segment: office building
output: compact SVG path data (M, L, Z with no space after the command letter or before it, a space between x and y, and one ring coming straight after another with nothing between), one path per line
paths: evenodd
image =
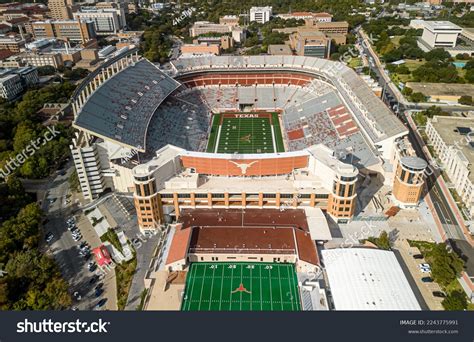
M425 51L428 51L434 48L451 48L455 47L458 37L462 33L462 28L448 21L424 21L423 35L418 39L419 47Z
M63 20L53 21L49 20L47 21L35 22L31 24L34 36L36 39L47 38L54 38L83 44L96 37L96 34L93 22L84 20Z
M252 7L250 10L250 21L255 21L259 23L263 24L269 21L272 15L272 8L271 6L267 6L265 7Z
M426 133L433 148L438 158L442 162L443 169L471 215L474 215L474 175L472 170L474 159L474 118L452 117L435 116L428 120L426 127Z
M50 11L51 14L50 14L53 19L60 20L67 20L72 19L72 11L73 11L72 7L74 4L73 0L49 0L48 3L48 7Z
M73 13L74 19L89 22L93 22L95 31L97 35L108 35L117 33L124 28L125 18L125 14L123 9L97 9L93 7L83 7L80 12Z

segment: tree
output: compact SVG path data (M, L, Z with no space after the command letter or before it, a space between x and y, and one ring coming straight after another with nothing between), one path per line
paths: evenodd
M376 243L379 248L386 250L390 250L391 247L389 237L387 232L386 231L382 231Z
M39 76L55 75L56 69L52 66L47 65L49 66L44 66L38 67L38 72Z
M447 297L442 301L442 305L445 310L450 311L457 311L466 310L468 305L465 293L459 290L455 290L447 295Z
M426 101L426 96L420 92L415 92L410 95L410 101L417 103L424 102Z
M464 95L458 99L458 103L465 105L471 105L473 104L473 100L472 96L468 96Z
M77 172L75 169L72 174L70 176L68 180L69 186L72 192L78 192L80 188L80 184Z
M464 78L465 78L467 82L472 83L474 83L474 69L468 69L465 74Z
M427 61L436 60L441 61L445 61L451 57L451 56L447 51L442 48L437 48L425 53L425 58Z
M429 118L433 118L435 116L449 116L449 113L442 110L441 107L436 106L432 106L428 108L422 113L425 115Z
M398 66L398 67L396 71L399 74L410 74L410 72L409 68L405 65L402 65Z
M432 266L432 272L431 274L434 280L439 284L444 287L448 285L453 281L457 279L464 267L464 262L460 259L458 255L452 252L448 252L445 244L441 243L433 245L435 246L432 249L426 253L425 258Z
M409 96L413 94L413 89L406 86L405 86L402 92L404 94L402 95Z

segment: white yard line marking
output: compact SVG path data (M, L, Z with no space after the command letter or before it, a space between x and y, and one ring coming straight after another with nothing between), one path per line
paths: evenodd
M280 291L280 295L281 303L280 301L281 307L282 311L284 309L283 306L283 296L282 291L281 278L280 269L280 265L277 265L278 269L278 275Z
M292 311L294 311L294 307L293 288L291 279L292 279L290 275L289 268L290 267L286 267L288 276L288 282L290 290L290 299L291 301Z
M250 268L250 309L252 312L253 300L253 290L252 285L253 281L252 276L252 272L253 268Z
M213 287L214 279L216 268L217 267L214 267L213 270L212 280L211 284L211 288L209 300L209 306L208 310L212 309L211 308L212 298ZM216 265L212 265L214 266Z
M219 304L219 312L221 309L222 297L223 289L223 285L225 270L225 266L223 266L223 271L221 281L220 297Z
M260 303L261 309L263 312L263 305L262 288L262 277L261 270L262 272L262 267L263 266L259 265L259 269L260 277L259 275L260 285Z
M214 153L217 153L218 149L219 143L222 127L223 121L222 124L219 124L218 132L215 144Z
M272 139L274 151L275 153L277 152L276 143L274 128L273 124L272 126L271 124L271 129Z
M271 309L273 312L273 302L271 280L271 268L268 269L269 273L269 279L270 295L270 301Z
M241 270L241 274L240 283L243 284L243 265L240 265ZM242 291L240 291L240 311L242 311Z
M198 311L200 311L202 299L202 295L204 287L205 278L206 270L207 268L205 264L204 267L204 271L200 294L199 301Z
M233 281L233 276L234 270L232 267L231 278L230 276L231 287L230 292L231 290L230 295L230 300L229 298L230 305L229 310L233 311L232 310L232 298L233 292L232 294L233 289L232 287Z
M192 279L191 290L190 288L189 298L187 298L188 302L188 310L190 310L191 306L191 300L193 292L195 281L196 277L195 279L196 270L198 265L195 265L194 269L193 267L193 272L194 272L191 278Z

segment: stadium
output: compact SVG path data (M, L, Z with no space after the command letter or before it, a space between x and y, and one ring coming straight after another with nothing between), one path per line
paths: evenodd
M331 240L328 221L345 224L357 214L358 185L367 178L376 177L394 189L393 200L401 206L416 206L421 193L425 163L417 158L406 140L407 129L352 69L338 62L304 56L221 56L182 58L171 63L171 70L163 71L131 49L121 52L90 74L73 95L74 126L77 130L71 149L84 197L93 200L108 190L133 195L139 228L143 231L167 228L168 237L159 268L169 273L164 282L167 287L177 279L186 279L181 310L299 310L317 303L317 290L306 296L297 284L319 267L315 241ZM279 298L262 292L250 299L243 298L263 287L273 289ZM213 284L217 281L230 291L213 295Z

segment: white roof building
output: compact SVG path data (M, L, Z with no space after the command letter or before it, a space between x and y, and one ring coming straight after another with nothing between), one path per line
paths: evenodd
M393 252L384 250L364 248L336 248L322 251L322 256L336 310L365 310L369 311L382 310L421 310L420 306L397 259Z

